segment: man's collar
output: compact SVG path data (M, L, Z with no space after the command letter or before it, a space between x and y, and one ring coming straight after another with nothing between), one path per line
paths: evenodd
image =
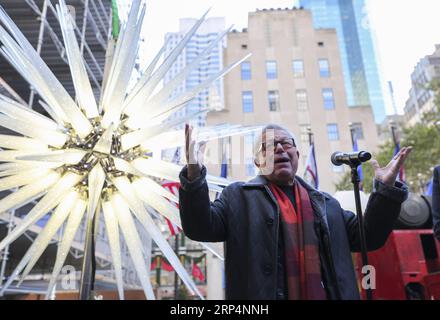
M257 175L257 176L247 182L245 182L243 186L246 187L261 187L269 184L269 181L262 175Z
M247 188L258 187L263 187L268 185L269 184L269 180L263 175L257 175L256 177L244 183L243 187ZM307 190L310 195L319 195L317 194L323 195L326 199L330 199L330 196L325 193L320 192L301 178L299 176L295 176L295 180L299 183Z

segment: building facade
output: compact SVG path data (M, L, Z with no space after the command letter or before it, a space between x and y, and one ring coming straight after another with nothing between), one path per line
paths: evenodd
M369 22L368 14L364 0L299 0L299 5L312 12L314 28L332 28L336 29L339 44L348 104L349 106L362 105L372 105L376 123L380 123L386 116L385 102L379 70L377 56Z
M404 113L407 126L413 126L422 121L423 114L432 110L435 106L435 94L429 87L432 81L440 79L440 44L436 45L434 53L425 57L419 61L411 75L411 81L412 85L409 94L409 98L406 102L404 109Z
M183 51L164 78L164 84L168 83L208 47L210 43L216 39L225 29L225 20L221 17L207 18L188 43ZM189 75L174 91L172 95L175 96L193 88L200 84L210 76L215 74L221 70L223 66L223 59L222 52L226 41L218 42L218 46L212 50L208 57L201 62L198 69L192 71ZM179 117L187 115L209 107L218 109L222 107L223 87L222 79L218 79L216 84L203 91L180 111L175 113L173 117ZM180 19L180 26L178 32L170 32L165 35L165 56L167 56L183 38L185 35L197 21L197 19L188 18ZM201 114L193 125L197 127L202 127L206 125L206 117Z
M377 144L377 134L372 111L370 106L347 108L342 67L337 37L334 29L314 29L311 12L305 10L275 9L268 10L264 9L248 14L249 27L241 32L234 31L228 34L228 45L224 52L225 65L231 63L252 52L251 57L229 73L224 79L225 91L225 109L208 113L208 125L223 123L250 125L263 125L269 123L281 124L290 129L297 137L297 144L300 152L299 175L303 174L309 146L308 128L314 133L320 189L330 192L335 190L334 185L341 179L345 168L332 166L330 159L332 152L352 150L349 122L355 123L362 133L359 137L359 147L371 151L375 149ZM228 177L237 180L247 180L257 173L253 160L252 147L258 132L245 136L241 141L241 150L236 149L237 145L232 139L229 152L233 157L229 160ZM213 163L207 167L216 175L220 171L220 166ZM239 162L234 159L237 154L241 154Z

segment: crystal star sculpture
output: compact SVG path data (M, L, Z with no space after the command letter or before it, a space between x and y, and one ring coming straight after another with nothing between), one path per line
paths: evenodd
M141 241L134 220L139 221L164 254L189 290L203 298L197 287L180 262L152 217L159 213L177 225L181 225L176 203L179 199L156 182L157 178L177 181L181 166L150 156L154 150L183 146L184 133L174 128L207 111L205 110L179 118L170 117L200 92L248 57L247 56L212 76L196 87L170 99L171 93L208 55L229 30L225 31L171 81L162 87L157 86L203 21L206 14L199 20L160 65L161 50L131 90L129 83L138 52L140 33L146 7L138 0L133 1L126 23L122 25L119 36L107 50L114 50L107 62L99 103L95 99L74 31L74 23L65 3L61 0L56 8L76 95L75 100L71 97L5 11L0 6L0 31L1 53L41 97L40 103L50 117L45 116L0 94L0 125L16 133L15 135L0 135L0 190L18 189L0 200L0 212L5 212L22 206L34 200L40 199L21 221L0 243L0 251L14 241L45 215L50 213L50 219L23 257L1 290L0 295L16 280L23 281L60 228L64 227L46 297L52 292L83 217L89 218L101 211L104 217L119 295L123 300L123 289L120 233L122 234L147 299L154 299ZM210 140L256 130L256 127L216 126L199 130L199 140ZM207 181L211 190L218 191L230 182L223 178L208 176Z

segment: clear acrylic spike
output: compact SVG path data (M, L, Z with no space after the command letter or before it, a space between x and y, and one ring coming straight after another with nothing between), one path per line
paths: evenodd
M64 145L67 139L66 135L60 132L53 130L48 130L48 129L36 126L31 126L25 121L20 120L11 118L5 115L0 115L0 126L4 127L28 137L37 139L43 143L56 147L60 147Z
M147 299L151 300L155 299L154 293L151 284L146 264L142 250L143 247L132 216L124 199L117 193L112 196L112 204L113 210L116 214L120 226L126 242L129 252L138 275L138 277L144 290Z
M182 265L165 238L157 227L142 203L137 197L135 192L127 177L118 177L111 180L115 185L130 208L164 254L189 290L198 295L203 299L203 297L195 284Z
M46 299L48 299L50 295L57 280L59 274L62 268L67 257L75 235L77 231L85 212L87 204L84 200L77 200L73 209L68 219L61 242L58 247L56 259L52 273L49 283L46 295Z
M74 31L74 27L71 16L67 9L65 2L61 0L57 9L61 29L68 59L73 82L79 105L85 112L86 116L89 118L94 118L98 116L98 109L91 85L88 77L84 62Z
M133 115L136 110L136 106L140 105L137 101L147 101L153 91L171 67L177 58L181 53L191 38L200 26L204 20L208 12L208 10L184 37L168 56L166 57L164 61L161 65L153 74L149 80L144 87L142 87L132 101L124 110L125 113L129 115Z
M29 184L37 180L46 176L50 173L50 169L44 169L38 168L36 169L32 169L23 171L15 175L6 178L0 179L0 191L2 191L18 187Z
M0 201L0 212L4 212L18 208L47 192L48 189L57 182L60 178L60 174L56 172L52 172L42 179L39 180L25 186L3 198Z
M17 277L24 268L24 270L20 281L17 285L18 288L24 279L25 279L37 262L62 224L66 219L71 210L78 195L77 191L73 191L66 195L50 218L48 222L44 227L25 254L20 262L8 278L8 280L1 290L0 295L3 295L4 292Z
M120 299L123 300L124 298L123 280L122 273L121 250L120 246L119 229L118 220L110 201L105 201L107 202L103 202L103 211L107 234L109 241L115 274L117 284L118 292Z
M22 234L33 224L44 216L44 215L58 204L66 193L76 184L80 181L81 178L82 177L74 173L66 173L47 193L32 209L21 222L21 223L14 228L0 243L0 251L4 249L7 245L14 241Z
M35 139L24 137L8 135L0 134L0 148L3 148L15 150L36 150L40 152L48 150L47 144L43 143L40 141Z

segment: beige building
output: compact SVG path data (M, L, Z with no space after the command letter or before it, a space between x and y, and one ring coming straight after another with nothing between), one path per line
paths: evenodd
M248 28L240 32L235 31L228 34L227 47L224 52L224 64L228 65L249 53L253 53L251 57L228 74L224 80L225 106L223 110L208 113L208 125L227 123L246 125L263 125L269 123L276 123L288 127L297 137L297 143L301 154L298 174L302 175L308 152L308 136L307 131L310 126L314 136L319 178L321 191L335 192L334 184L342 178L344 168L333 166L330 161L331 154L336 151L352 151L349 123L354 123L360 134L359 144L361 148L371 151L376 148L378 141L371 106L347 108L343 75L336 33L335 29L313 29L311 12L305 10L275 9L265 10L249 13ZM237 180L247 180L257 173L252 163L252 153L240 154L241 162L229 160L228 177ZM242 148L248 150L256 135L247 135L242 141ZM208 165L208 169L214 174L220 174L220 165ZM233 147L232 156L243 151Z

